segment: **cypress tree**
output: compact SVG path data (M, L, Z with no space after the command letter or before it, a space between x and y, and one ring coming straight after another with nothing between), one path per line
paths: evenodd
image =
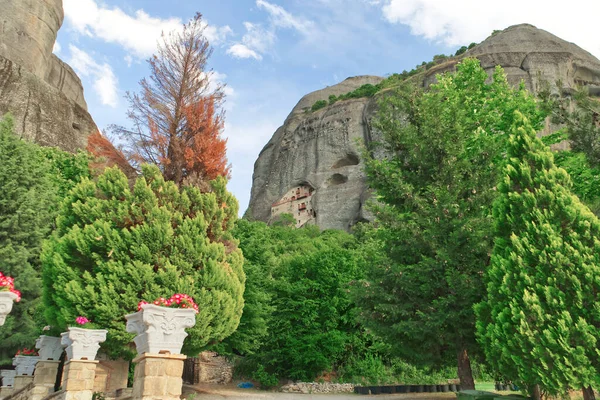
M13 357L17 349L23 347L32 347L36 338L39 334L39 327L44 321L38 317L37 311L41 294L41 282L39 274L39 256L43 240L49 235L57 199L56 191L47 172L52 167L38 146L21 139L14 134L12 117L7 114L0 122L0 271L14 278L16 288L22 292L22 300L15 305L5 324L0 331L0 363L5 363Z
M242 268L243 257L231 232L237 216L238 202L226 189L226 181L223 177L210 182L210 192L202 193L195 187L178 187L174 182L165 181L157 166L143 166L142 173L131 190L126 177L117 167L107 169L94 181L85 178L70 192L59 213L56 232L47 243L42 254L45 313L49 323L58 331L74 324L76 316L85 316L97 325L110 330L103 348L110 356L132 357L130 345L133 336L125 331L124 315L136 311L139 300L151 301L177 293L185 293L193 297L200 308L195 327L189 329L183 350L184 354L195 355L207 344L221 340L236 330L242 313L245 276Z
M488 296L476 307L478 335L489 361L505 376L527 386L538 385L549 394L560 394L570 390L599 385L598 369L600 357L597 348L600 323L600 308L597 298L600 287L600 222L594 215L571 191L571 181L566 171L555 166L552 152L537 138L529 120L517 112L508 147L508 162L504 169L504 176L498 187L499 195L494 207L496 237L490 266L485 275Z

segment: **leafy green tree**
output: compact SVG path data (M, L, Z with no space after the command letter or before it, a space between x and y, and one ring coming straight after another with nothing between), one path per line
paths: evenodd
M244 268L247 275L244 312L238 330L221 344L219 348L226 352L246 356L238 372L251 376L267 386L276 378L287 378L312 380L324 372L329 372L348 362L364 356L373 340L355 320L356 308L352 303L348 291L350 282L360 277L369 257L352 235L341 231L321 231L315 226L298 229L282 224L270 226L264 223L241 220L237 224L233 234L239 242L245 258Z
M13 356L18 348L31 347L39 333L39 325L43 322L36 316L41 294L41 282L39 274L39 256L43 240L49 235L54 214L52 210L56 207L57 195L47 171L51 168L51 164L46 160L39 146L21 139L14 134L12 117L7 115L0 122L0 270L5 274L14 277L16 288L22 292L22 301L15 305L5 324L0 331L0 363L5 363Z
M478 320L477 331L490 363L506 376L525 385L538 385L550 394L563 394L574 388L598 387L600 380L598 373L600 356L597 350L600 324L597 294L600 290L600 222L571 191L571 181L566 171L555 166L552 152L535 136L535 131L527 118L517 112L508 147L508 162L504 170L504 175L498 187L499 195L494 207L496 237L490 266L485 275L488 294L476 308Z
M45 246L42 254L45 315L51 325L60 331L73 324L79 314L110 331L104 346L109 355L130 357L132 335L126 333L124 315L136 311L139 300L151 301L180 292L192 296L200 308L195 327L190 329L182 351L193 356L209 343L221 340L236 330L242 313L245 275L242 269L243 257L231 232L237 216L238 205L233 195L227 192L225 179L219 178L211 182L211 192L203 193L196 187L178 187L172 182L164 180L157 166L144 166L142 173L131 190L126 177L118 168L109 168L94 181L84 179L72 189L63 204L57 219L57 230Z
M475 59L467 59L458 65L456 73L438 76L438 81L426 93L407 87L383 100L375 127L383 136L381 146L373 152L384 156L366 159L367 179L376 196L377 202L373 208L376 216L377 234L382 243L381 250L387 256L383 261L371 264L362 286L355 291L362 321L379 336L391 343L396 354L412 362L432 366L457 365L462 388L474 388L469 356L479 351L475 336L475 317L472 306L481 300L485 290L482 277L492 249L492 204L497 194L495 189L503 159L503 148L514 117L514 110L519 109L540 125L544 117L536 108L535 100L529 96L522 85L515 90L508 84L501 68L497 67L490 84L486 84L488 76Z

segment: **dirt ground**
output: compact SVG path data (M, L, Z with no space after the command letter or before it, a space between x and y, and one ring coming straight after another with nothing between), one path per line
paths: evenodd
M184 394L183 398L190 400L204 400L213 399L218 400L222 399L233 400L326 400L354 400L367 399L390 400L447 400L456 399L456 393L433 393L411 394L360 395L354 394L295 394L289 393L269 392L252 389L240 389L232 385L198 385L196 386L184 386Z

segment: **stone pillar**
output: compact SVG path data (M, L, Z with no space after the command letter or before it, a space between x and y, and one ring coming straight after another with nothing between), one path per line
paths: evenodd
M48 360L44 360L37 363L33 379L34 387L30 393L30 400L40 400L54 392L54 387L55 385L60 361Z
M107 332L106 330L98 330L69 327L67 332L61 333L61 344L66 347L67 361L64 366L62 384L63 392L59 398L61 400L92 400L96 368L98 363L95 359L101 342L105 341Z
M16 371L14 370L0 370L0 378L2 378L2 387L13 387L14 385L14 379L16 375Z
M15 377L14 390L15 391L17 391L27 386L31 383L33 382L33 376L22 375L18 375Z
M181 396L183 383L182 378L185 356L180 354L186 334L185 329L194 326L196 313L193 309L178 309L145 304L137 313L126 315L127 323L126 331L138 334L134 339L138 355L133 361L136 363L134 375L133 400L179 400Z
M4 399L12 395L14 388L11 386L3 386L1 387L0 388L0 399Z
M70 360L65 363L63 373L62 387L65 393L59 398L62 400L91 400L94 392L93 392L95 373L98 361L94 360Z
M184 365L184 361L187 357L180 354L168 355L170 354L153 354L145 353L132 360L136 364L134 376L133 397L134 400L179 400L182 393L183 382L182 377Z
M122 360L107 360L100 359L99 363L96 369L96 372L94 388L94 392L111 393L121 389L127 388L129 368L129 362Z

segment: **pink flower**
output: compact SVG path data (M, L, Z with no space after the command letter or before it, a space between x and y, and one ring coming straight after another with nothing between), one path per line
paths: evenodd
M76 323L80 325L83 325L87 323L92 322L90 320L85 317L81 316L80 316L75 319Z

